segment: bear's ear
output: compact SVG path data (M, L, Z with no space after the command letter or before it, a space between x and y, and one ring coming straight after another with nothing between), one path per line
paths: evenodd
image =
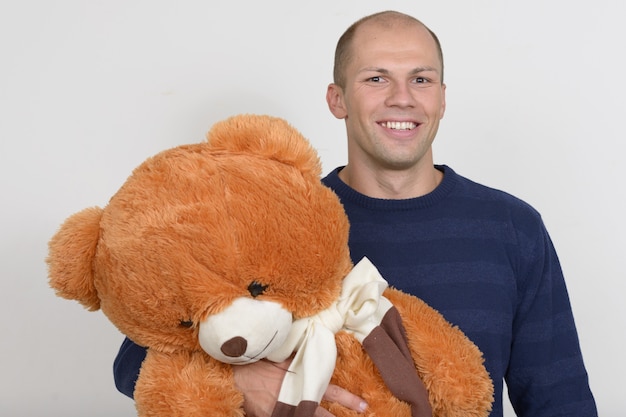
M100 309L100 301L94 283L94 276L92 267L99 235L100 222L103 210L97 207L93 207L81 211L71 216L64 222L48 244L49 250L47 258L49 281L51 287L55 290L57 295L61 297L78 301L89 310L94 311Z
M274 160L293 166L302 172L304 176L320 177L322 169L318 154L302 134L283 119L265 115L259 115L243 114L215 123L207 134L207 139L211 148L228 150L232 152L252 154Z

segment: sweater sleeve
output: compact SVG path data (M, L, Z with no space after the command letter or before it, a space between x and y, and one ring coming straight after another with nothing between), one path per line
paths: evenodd
M125 338L114 361L113 369L115 385L120 392L129 397L133 398L135 386L142 363L146 355L146 349L136 344L129 339Z
M583 361L569 298L561 267L552 242L541 220L538 216L532 226L523 228L518 237L518 293L517 308L513 324L513 336L509 366L505 377L511 402L519 417L553 417L558 416L587 417L597 417L596 405L588 384L588 377Z

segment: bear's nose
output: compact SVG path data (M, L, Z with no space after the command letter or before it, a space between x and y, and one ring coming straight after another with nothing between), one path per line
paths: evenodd
M245 352L247 348L247 342L245 338L238 336L236 336L223 343L221 347L221 352L229 357L237 357L242 356Z

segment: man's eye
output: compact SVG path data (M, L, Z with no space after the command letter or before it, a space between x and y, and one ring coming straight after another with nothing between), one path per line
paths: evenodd
M425 78L421 77L417 77L415 80L416 83L421 84L426 83L429 81Z
M381 77L377 76L376 76L369 78L369 81L372 82L379 82L381 81Z

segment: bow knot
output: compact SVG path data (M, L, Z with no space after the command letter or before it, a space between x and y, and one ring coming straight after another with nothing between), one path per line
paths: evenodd
M311 317L296 320L285 343L275 355L268 356L269 360L281 361L287 358L292 352L296 352L284 379L272 417L308 417L313 415L327 388L334 370L337 353L334 334L340 330L350 332L362 345L378 369L382 378L393 395L409 404L412 417L433 417L425 385L418 375L409 350L401 317L390 301L382 295L388 285L368 258L363 258L344 279L339 299L327 309Z
M268 356L268 359L279 362L287 358L291 353L296 352L282 385L278 401L295 407L302 402L310 402L319 403L330 381L334 369L336 357L336 348L334 334L341 330L349 331L362 343L365 337L378 325L392 305L382 294L387 287L387 283L368 259L364 257L343 280L340 297L330 307L315 315L294 321L290 332L283 346Z

